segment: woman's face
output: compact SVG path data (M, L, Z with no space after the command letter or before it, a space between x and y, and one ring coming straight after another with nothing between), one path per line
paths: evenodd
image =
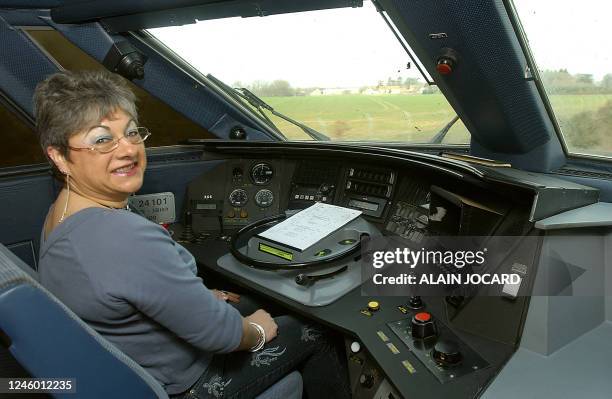
M70 174L71 181L83 194L99 200L124 201L131 194L139 190L142 185L144 173L146 166L146 157L144 143L136 144L131 144L125 138L120 140L116 149L108 153L100 153L96 151L84 150L78 151L70 150L70 161L63 159L64 165L57 165L60 169ZM73 136L69 140L69 146L78 148L91 147L93 143L123 138L125 132L136 127L135 121L121 109L101 120L98 126Z

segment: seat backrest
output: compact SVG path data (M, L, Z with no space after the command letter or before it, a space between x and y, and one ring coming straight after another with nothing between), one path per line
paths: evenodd
M5 257L16 266L18 267L27 274L33 279L39 283L40 279L38 272L30 267L30 266L23 261L10 250L6 247L0 243L0 252L1 256Z
M88 326L77 316L22 269L25 265L17 266L21 259L7 255L5 246L0 245L0 336L16 360L34 377L45 378L69 378L75 381L76 393L52 394L59 398L168 398L167 394L156 380L136 363Z

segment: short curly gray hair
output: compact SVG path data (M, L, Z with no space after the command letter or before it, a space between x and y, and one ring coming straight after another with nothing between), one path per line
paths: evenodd
M33 97L37 131L42 148L45 153L48 146L56 147L68 160L68 142L69 138L99 123L100 120L121 109L137 121L137 112L135 104L135 96L123 78L105 70L95 71L64 71L53 74L37 85Z

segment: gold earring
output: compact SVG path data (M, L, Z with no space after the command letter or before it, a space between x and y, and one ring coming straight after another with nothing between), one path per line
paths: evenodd
M67 210L69 200L70 192L70 174L66 172L62 171L66 176L66 180L67 192L66 200L63 211L58 223L62 223L64 220Z

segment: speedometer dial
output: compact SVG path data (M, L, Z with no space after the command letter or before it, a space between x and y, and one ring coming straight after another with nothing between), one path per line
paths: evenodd
M230 204L234 207L243 207L248 201L248 197L247 192L243 189L235 189L230 193L229 198L229 200Z
M255 185L264 185L269 183L273 177L274 173L271 165L267 163L258 163L252 167L251 172L251 177Z
M255 196L255 201L258 206L262 208L265 208L271 206L273 202L274 198L272 191L271 191L267 189L262 189L257 192Z

